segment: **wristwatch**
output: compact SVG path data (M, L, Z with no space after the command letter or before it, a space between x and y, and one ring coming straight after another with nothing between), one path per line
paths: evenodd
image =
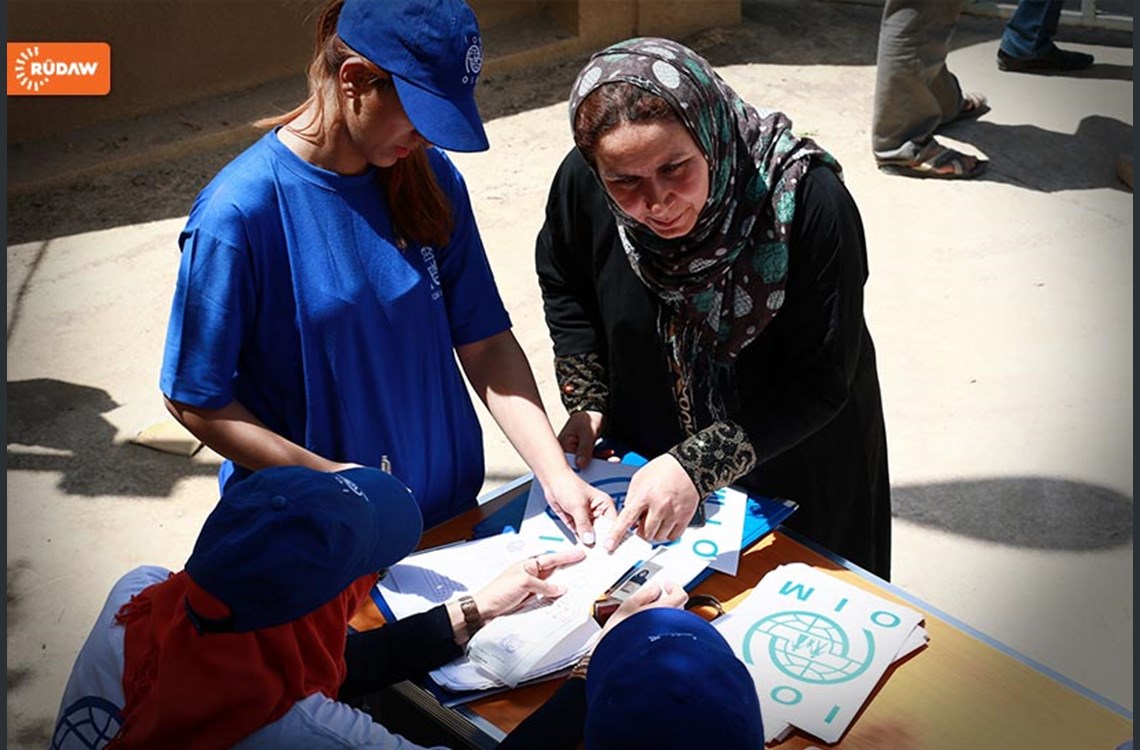
M464 618L465 628L469 640L474 636L477 631L483 627L484 623L483 618L474 599L469 595L462 595L459 600L459 605Z

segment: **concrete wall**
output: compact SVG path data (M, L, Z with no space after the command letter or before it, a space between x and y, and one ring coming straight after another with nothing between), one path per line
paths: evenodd
M312 51L316 13L322 0L8 0L9 42L104 41L112 46L112 93L103 97L55 97L13 96L8 98L8 142L27 141L52 136L89 125L148 113L303 73ZM484 34L488 73L526 64L535 59L549 61L590 51L627 37L639 35L683 36L701 29L740 23L740 0L468 0L479 18Z
M9 142L53 135L90 124L137 115L303 72L313 45L313 19L308 18L320 0L8 0L8 41L105 41L111 45L112 92L104 97L56 97L8 96Z

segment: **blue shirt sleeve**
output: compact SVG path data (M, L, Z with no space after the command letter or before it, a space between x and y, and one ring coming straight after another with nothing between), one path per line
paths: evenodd
M208 216L198 217L192 212L189 223L180 236L181 258L167 332L160 382L161 391L172 400L204 408L220 408L234 400L233 380L242 346L254 319L255 291L249 253L245 247L244 230L235 208L218 217L216 211L207 211Z
M441 285L447 310L453 345L459 346L480 341L510 328L511 323L494 280L492 271L477 226L464 180L450 160L439 149L431 149L430 156L438 179L451 205L454 225L449 244L439 250L438 265Z

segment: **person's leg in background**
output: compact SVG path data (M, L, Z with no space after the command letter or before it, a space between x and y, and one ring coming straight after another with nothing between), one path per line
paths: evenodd
M1005 28L998 51L998 65L1001 70L1015 72L1054 71L1066 71L1082 69L1091 66L1094 60L1093 55L1058 49L1053 41L1058 29L1064 0L1019 0L1015 9Z
M984 98L966 99L956 77L947 69L946 60L955 27L961 12L962 0L886 0L882 17L878 47L872 129L872 149L877 162L883 170L913 176L944 177L967 177L979 173L982 162L939 145L933 138L935 131L943 124L971 114L968 110L985 106Z

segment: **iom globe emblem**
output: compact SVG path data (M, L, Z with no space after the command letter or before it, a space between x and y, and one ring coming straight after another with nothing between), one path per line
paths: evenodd
M63 748L87 748L91 750L99 750L110 742L118 732L121 724L120 710L118 706L99 696L88 696L78 700L64 710L56 726L49 750L57 750Z
M763 651L763 642L767 640L767 654L774 666L789 677L802 682L821 684L834 684L852 680L864 672L873 661L875 650L873 633L863 628L866 646L862 653L853 653L851 639L839 624L827 617L814 612L800 611L788 611L770 615L759 620L747 631L743 641L743 652L745 663L756 664L757 651Z
M463 83L474 82L481 70L483 63L483 54L480 37L473 36L465 55L465 67L467 74L462 79Z

